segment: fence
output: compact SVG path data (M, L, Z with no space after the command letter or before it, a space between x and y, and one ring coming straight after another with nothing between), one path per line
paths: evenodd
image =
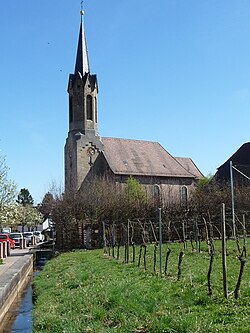
M193 214L183 214L179 216L175 214L162 214L161 223L161 232L159 235L159 216L149 219L129 219L125 221L92 221L88 220L80 221L74 220L56 223L56 230L57 246L59 249L66 250L76 248L84 248L91 249L105 247L105 248L117 246L128 246L146 244L159 243L161 234L162 239L162 243L177 242L183 243L184 248L189 241L193 250L199 250L200 242L207 239L221 239L221 216L219 210L218 214L211 217L207 214L203 216L197 216ZM235 216L237 238L250 234L250 226L248 221L250 216L249 211L244 214ZM227 238L233 238L233 229L231 211L226 211L226 232Z

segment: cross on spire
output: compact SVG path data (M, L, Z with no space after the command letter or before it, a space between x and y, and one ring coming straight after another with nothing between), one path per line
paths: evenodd
M83 0L82 0L80 4L81 8L80 12L81 16L84 14L83 5Z

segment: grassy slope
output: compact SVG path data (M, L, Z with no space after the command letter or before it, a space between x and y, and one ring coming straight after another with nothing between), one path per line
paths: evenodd
M34 312L34 333L75 333L91 332L95 333L108 332L162 333L183 332L250 332L249 314L250 316L249 301L250 291L249 284L250 268L247 263L242 283L240 299L235 300L232 294L226 301L223 296L221 261L221 256L217 248L212 278L213 288L213 294L210 298L207 294L207 282L206 278L209 262L209 256L207 252L193 253L189 250L185 252L181 281L176 281L178 257L182 245L170 244L172 250L169 261L168 276L161 278L153 273L153 246L149 246L148 257L148 268L147 272L133 264L125 264L112 258L103 255L102 250L88 251L81 251L63 254L49 262L42 273L34 282L37 297ZM227 258L228 268L229 291L234 290L237 281L239 269L239 261L234 250L236 244L232 244Z

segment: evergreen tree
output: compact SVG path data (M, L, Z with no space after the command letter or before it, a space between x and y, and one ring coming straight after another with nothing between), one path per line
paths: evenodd
M29 205L32 206L34 202L34 201L28 189L24 188L22 189L21 189L18 195L17 203L21 204L23 206Z
M129 198L130 202L132 200L140 201L144 201L146 198L145 190L141 184L136 179L131 176L127 179L125 189Z
M39 210L43 215L45 220L46 219L50 216L50 215L52 211L53 205L55 201L53 195L49 192L47 192L44 196L44 197L40 206L39 205Z

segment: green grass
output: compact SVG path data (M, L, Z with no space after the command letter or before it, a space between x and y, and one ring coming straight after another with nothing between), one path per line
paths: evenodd
M104 255L102 250L86 251L79 251L63 254L49 262L42 273L35 279L34 283L36 298L34 313L34 328L33 333L73 333L132 332L136 333L213 332L250 332L250 325L249 321L250 313L249 303L250 289L250 268L247 261L242 282L240 299L235 300L233 293L227 300L223 296L222 271L220 248L220 243L217 241L212 280L213 295L208 297L207 290L207 272L209 264L209 257L206 244L202 245L202 253L192 252L190 248L184 252L181 280L177 281L177 269L179 252L183 248L181 244L170 244L172 252L170 256L167 275L161 278L158 273L153 273L153 245L148 246L148 270L144 271L143 266L137 267L139 250L137 247L137 258L135 264L126 264ZM240 264L237 255L235 243L230 242L227 256L228 272L228 282L229 292L234 290L238 277ZM120 252L124 256L124 249Z

